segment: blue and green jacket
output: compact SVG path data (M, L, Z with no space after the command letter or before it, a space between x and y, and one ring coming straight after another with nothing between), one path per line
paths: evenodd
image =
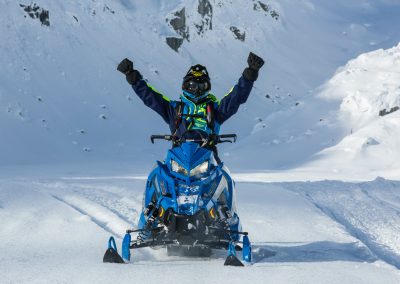
M246 102L253 86L253 82L246 79L242 76L234 87L219 101L210 93L203 102L196 104L181 95L181 101L184 103L183 114L187 114L206 115L206 108L210 101L214 103L214 129L210 130L205 119L188 117L187 118L183 118L175 134L179 137L188 130L200 130L205 132L218 134L220 126L228 119L237 112L240 105ZM140 79L132 85L134 91L144 103L144 104L158 113L169 126L172 134L174 134L176 127L176 107L179 102L171 100L156 90L144 80Z

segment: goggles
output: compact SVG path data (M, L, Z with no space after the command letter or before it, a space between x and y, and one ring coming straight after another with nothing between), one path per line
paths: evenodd
M203 82L198 82L197 80L193 79L184 83L184 90L195 95L201 95L208 91L210 86L208 82L207 81Z

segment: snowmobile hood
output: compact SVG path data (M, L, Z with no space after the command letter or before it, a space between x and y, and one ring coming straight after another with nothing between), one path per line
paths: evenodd
M182 143L182 145L178 147L176 147L170 150L172 152L173 156L175 156L181 164L181 165L190 170L190 169L207 160L210 158L211 152L210 150L200 147L201 146L197 143L193 142L189 142L185 143Z
M202 148L198 143L192 142L186 142L177 147L175 147L169 150L167 155L166 164L171 171L171 173L185 179L189 178L191 170L203 163L210 160L212 152L208 149ZM179 166L185 169L178 172L172 168L171 164L176 162Z

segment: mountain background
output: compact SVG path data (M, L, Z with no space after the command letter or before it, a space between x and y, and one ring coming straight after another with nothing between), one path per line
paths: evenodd
M271 171L305 168L332 170L333 162L340 172L353 163L363 164L360 175L372 172L371 176L387 173L395 155L383 158L385 162L373 166L360 150L351 158L345 155L346 163L333 161L340 143L358 135L358 131L376 122L386 127L390 122L382 121L378 111L399 106L398 48L388 52L377 51L371 55L381 65L380 55L390 62L377 71L368 54L356 59L360 54L380 49L388 49L397 45L400 39L399 23L400 2L386 0L334 1L222 1L211 0L187 1L163 1L103 0L74 2L46 1L27 2L8 0L1 0L0 43L0 165L6 166L70 164L72 169L76 165L124 164L147 172L156 159L162 159L170 144L161 142L153 146L148 139L151 134L168 133L168 127L157 114L145 107L116 69L117 64L126 56L134 61L135 66L153 86L172 99L178 99L183 76L191 65L199 63L207 66L212 80L212 92L221 99L236 82L245 67L248 53L252 51L264 58L266 62L247 103L241 107L237 114L223 125L221 133L237 133L239 138L235 145L220 145L221 157L233 171ZM373 131L360 137L361 144L370 138L388 150L398 153L399 138L389 131L378 139ZM370 77L356 77L354 71L368 69ZM344 108L343 103L353 97L352 108ZM370 82L376 88L365 88L365 82ZM352 113L350 118L342 119L345 112ZM360 119L368 112L368 119ZM383 146L384 140L393 141ZM341 76L336 72L349 73ZM377 155L370 153L375 161Z

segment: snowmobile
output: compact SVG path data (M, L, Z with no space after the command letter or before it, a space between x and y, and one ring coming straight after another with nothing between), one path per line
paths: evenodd
M156 139L172 141L173 146L168 152L164 162L157 161L157 166L153 169L148 178L144 195L143 206L137 229L127 230L122 243L122 257L118 254L114 238L110 237L107 250L103 258L104 262L122 263L129 262L131 258L131 250L147 247L166 247L168 256L174 255L207 257L211 255L213 249L225 249L228 255L224 265L239 266L251 262L251 246L247 232L242 232L236 205L234 183L227 169L218 157L215 145L226 142L236 142L236 134L224 134L211 137L191 138L178 138L172 135L152 135L151 140L153 144ZM236 251L242 251L242 262L236 257ZM137 233L136 239L132 240L131 233ZM212 147L209 146L212 138Z

